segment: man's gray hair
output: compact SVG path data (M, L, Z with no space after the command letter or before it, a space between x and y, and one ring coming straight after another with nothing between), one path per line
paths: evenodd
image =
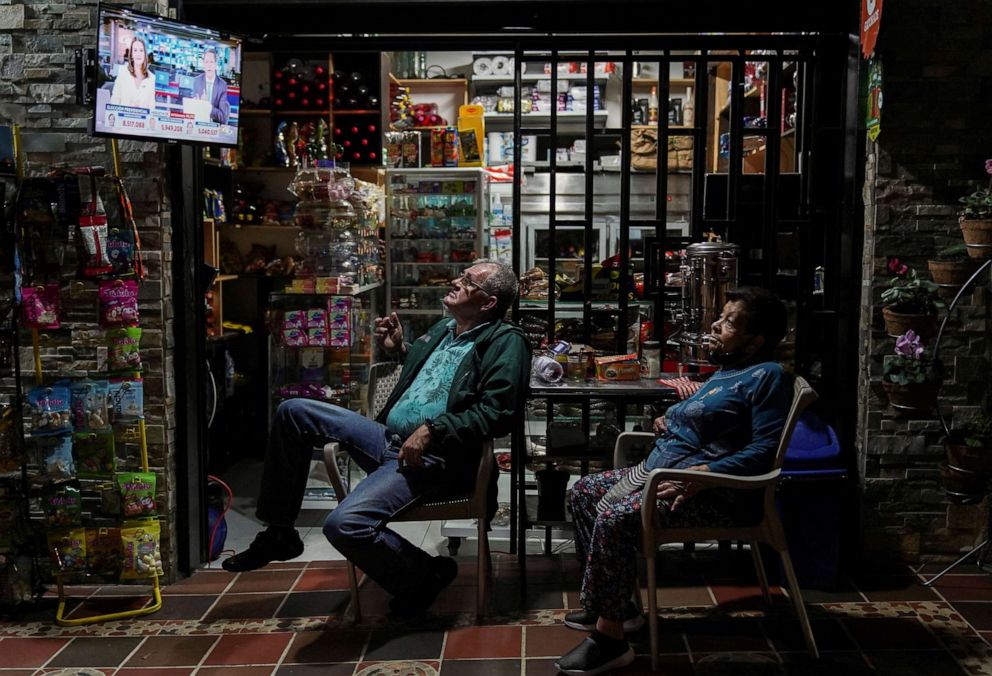
M486 292L496 297L497 303L495 310L498 317L504 317L507 311L513 304L517 296L519 287L518 279L511 266L493 259L481 259L474 263L493 266L493 270L481 285Z

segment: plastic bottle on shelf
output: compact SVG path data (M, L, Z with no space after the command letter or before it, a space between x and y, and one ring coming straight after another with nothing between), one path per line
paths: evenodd
M659 120L658 98L656 86L652 86L649 98L648 109L648 124L657 124Z
M694 124L694 100L692 87L687 87L685 99L682 110L683 114L683 124L688 127L692 127Z

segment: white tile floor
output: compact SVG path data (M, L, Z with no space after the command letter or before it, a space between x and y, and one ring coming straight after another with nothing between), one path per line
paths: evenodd
M225 518L228 532L221 560L233 553L246 549L263 526L255 517L256 498L262 470L262 460L246 459L232 466L223 477L234 493L232 505ZM320 526L327 511L334 505L332 501L329 506L319 511L306 510L299 520L309 525L297 527L306 549L297 561L315 561L342 560L343 556L327 542ZM431 554L448 554L448 538L442 534L442 522L412 522L391 525L393 529ZM509 552L509 541L506 529L498 529L490 534L490 545L493 551ZM314 463L311 473L310 486L326 486L326 472L321 463ZM528 539L527 554L539 554L543 552L543 532L536 531ZM463 540L458 552L459 557L473 557L477 551L477 538L471 537ZM500 476L499 496L502 501L508 500L510 490L508 474ZM555 538L552 543L556 551L571 550L571 540ZM314 506L311 501L306 506Z

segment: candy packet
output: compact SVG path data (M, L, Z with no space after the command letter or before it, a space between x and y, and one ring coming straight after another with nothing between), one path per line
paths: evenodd
M108 351L108 369L112 371L130 370L135 371L141 369L141 360L139 347L142 330L138 327L128 327L111 329L107 331Z
M25 286L22 290L22 305L23 327L30 329L52 329L59 328L60 291L57 283L50 283L44 286Z
M80 525L82 513L80 490L77 483L50 484L43 489L41 500L46 523L49 527L62 528Z
M72 430L71 405L71 394L67 381L60 381L51 385L40 385L31 389L27 397L30 413L32 435L48 435L65 433Z
M307 330L307 343L309 346L320 347L325 347L329 345L329 340L327 328L311 328Z
M93 216L81 216L78 229L80 274L85 277L95 277L109 273L113 269L108 254L108 228L106 215L95 215Z
M85 528L87 569L90 573L116 577L120 573L122 554L121 548L122 542L120 528Z
M148 578L164 574L159 546L160 534L160 523L156 520L134 522L125 522L121 529L122 555L122 569L120 577L123 580Z
M109 425L108 405L107 404L109 385L105 380L95 381L86 379L74 382L70 387L71 395L71 410L73 427L77 431L91 431L107 429Z
M306 311L306 329L327 328L328 316L327 311L322 309L310 309Z
M97 478L113 476L117 466L115 450L115 438L112 432L108 431L100 433L89 432L75 433L74 438L74 445L78 476L84 478Z
M76 478L76 469L72 453L72 436L67 434L60 436L51 436L35 438L34 442L38 451L39 463L45 476L52 482L62 482Z
M134 272L135 263L136 242L133 229L127 227L111 227L108 232L107 245L107 250L113 275L126 275Z
M117 481L122 500L122 513L125 518L138 518L156 516L156 510L155 496L156 476L151 472L124 472L117 474Z
M299 329L294 328L290 329L284 329L282 333L283 344L290 347L304 347L308 345L307 333L305 329Z
M138 281L118 279L102 282L99 287L99 312L101 325L108 327L136 326L139 322L138 299Z
M140 419L143 415L143 384L141 380L121 379L116 379L110 381L108 398L110 409L110 419L112 423Z
M286 311L284 315L283 326L284 331L290 329L302 329L306 328L306 312L301 310L295 310L291 311Z
M83 572L86 568L86 546L85 529L80 527L59 531L53 531L48 534L48 544L53 563L60 572Z

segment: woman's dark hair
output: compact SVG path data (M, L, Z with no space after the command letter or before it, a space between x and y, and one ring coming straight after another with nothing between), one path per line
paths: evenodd
M750 334L763 336L765 340L763 351L772 351L786 335L787 329L787 310L781 299L775 294L767 289L751 286L742 286L727 292L726 300L730 302L741 301L744 305L747 330Z

